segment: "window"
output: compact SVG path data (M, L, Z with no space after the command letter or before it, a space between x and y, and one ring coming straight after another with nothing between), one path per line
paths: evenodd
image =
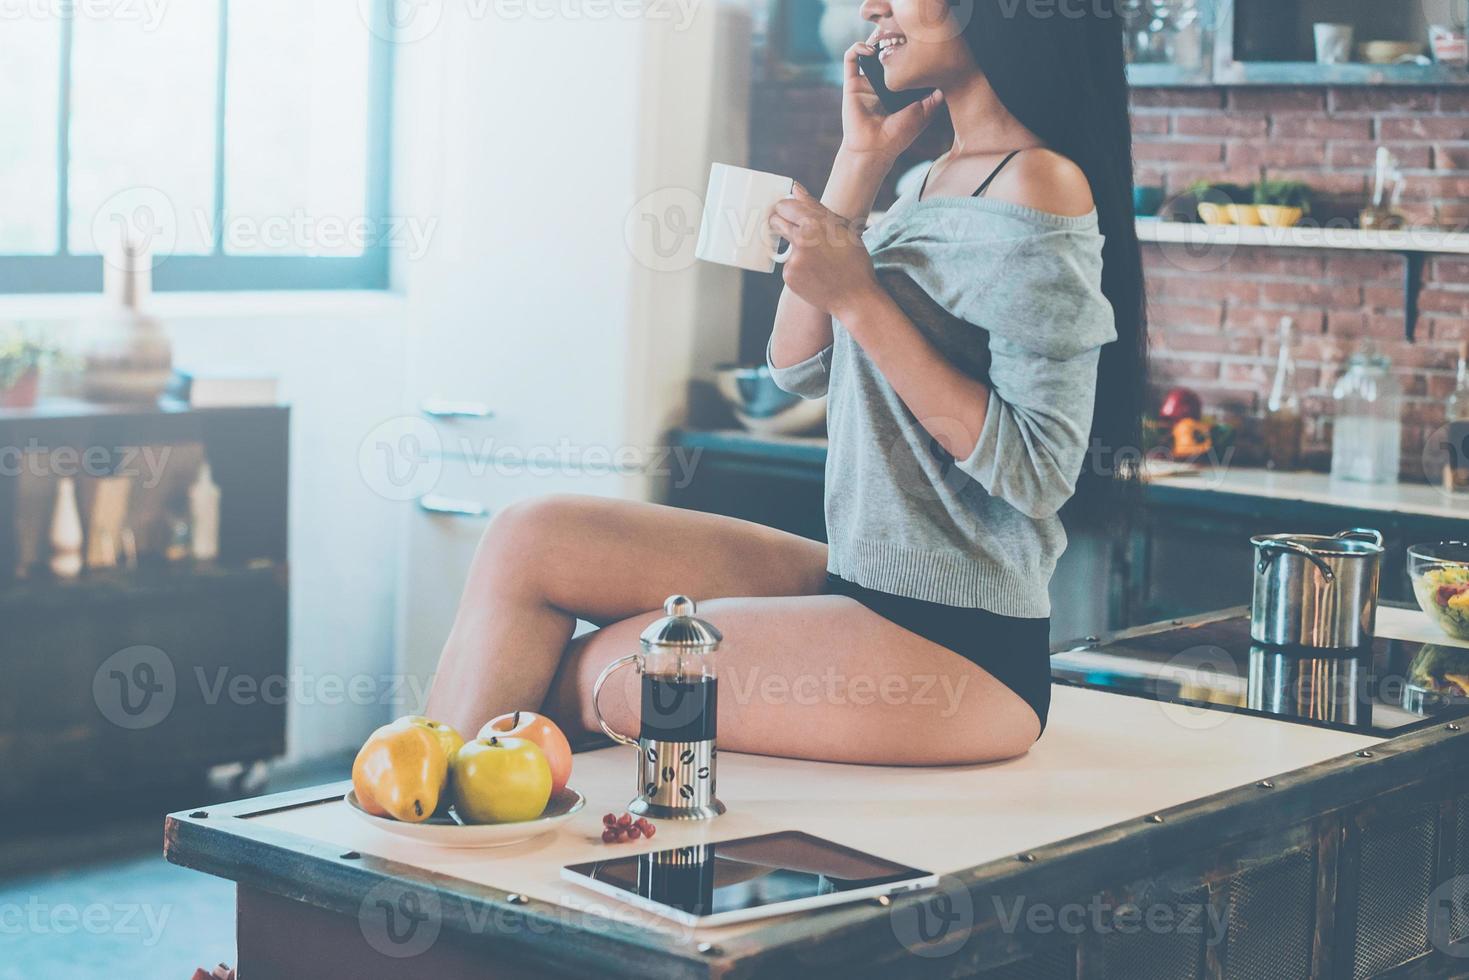
M0 292L87 292L102 288L103 259L127 239L147 246L153 258L156 290L386 288L390 234L387 182L391 61L386 0L192 0L164 3L141 0L52 0L0 7L0 270Z

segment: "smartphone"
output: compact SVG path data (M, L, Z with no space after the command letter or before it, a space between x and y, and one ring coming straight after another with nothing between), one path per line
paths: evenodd
M889 89L885 83L883 67L877 55L859 55L857 59L860 70L868 79L883 108L890 114L895 113L906 107L927 97L934 90L930 88L895 91Z

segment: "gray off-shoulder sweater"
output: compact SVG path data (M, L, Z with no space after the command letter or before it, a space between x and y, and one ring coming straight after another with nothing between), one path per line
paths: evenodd
M1116 339L1113 310L1101 291L1102 243L1096 216L1064 217L986 198L936 198L921 202L910 193L864 236L880 282L915 325L951 363L989 384L992 394L976 447L966 459L950 457L910 411L857 342L836 322L832 345L804 362L771 370L779 387L808 398L829 395L825 505L831 573L868 588L953 606L980 608L1006 616L1038 618L1050 615L1048 584L1067 539L1057 513L1072 494L1088 453L1100 348Z

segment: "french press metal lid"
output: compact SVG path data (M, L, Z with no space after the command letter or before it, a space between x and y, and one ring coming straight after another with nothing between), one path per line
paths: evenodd
M715 796L717 697L717 667L715 655L723 638L718 628L696 616L696 603L686 596L674 595L665 602L666 616L654 622L640 634L641 652L622 657L607 666L595 682L593 704L601 729L614 740L638 748L637 796L628 806L629 813L661 819L704 819L722 814L726 808ZM613 730L603 718L599 706L601 688L616 670L635 663L641 677L640 736L636 740Z

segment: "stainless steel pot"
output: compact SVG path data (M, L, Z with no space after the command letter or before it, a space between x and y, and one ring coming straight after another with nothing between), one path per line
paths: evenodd
M1274 646L1295 645L1321 649L1345 649L1361 647L1373 640L1383 548L1383 537L1377 530L1356 528L1332 536L1282 534L1252 537L1256 558L1250 636L1257 642Z

